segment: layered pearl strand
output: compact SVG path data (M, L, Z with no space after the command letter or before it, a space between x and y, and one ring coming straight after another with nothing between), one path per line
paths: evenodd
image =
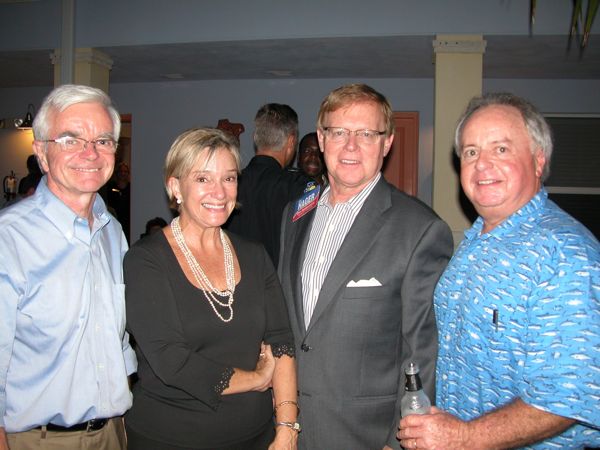
M223 247L224 255L224 267L227 287L225 291L220 291L214 287L189 248L186 243L179 223L179 217L176 217L171 223L171 227L175 240L184 256L190 269L192 272L205 297L220 320L226 323L230 322L233 318L233 307L235 287L235 277L232 251L225 236L224 230L220 229L220 239ZM229 317L224 319L215 306L218 305L229 310ZM227 302L221 302L214 294L228 298Z

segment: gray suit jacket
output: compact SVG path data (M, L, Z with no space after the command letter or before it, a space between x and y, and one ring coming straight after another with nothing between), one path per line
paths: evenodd
M391 186L382 178L368 197L335 257L324 282L308 330L304 325L301 272L315 210L292 223L293 205L289 204L283 217L279 275L284 291L296 344L300 414L303 429L299 438L299 448L311 450L376 450L388 446L400 448L395 436L399 417L400 402L404 389L404 366L410 361L418 361L424 386L431 399L435 399L434 390L435 365L437 353L437 332L432 300L434 288L452 253L452 238L448 226L427 206ZM348 287L349 281L370 280L374 276L382 286Z

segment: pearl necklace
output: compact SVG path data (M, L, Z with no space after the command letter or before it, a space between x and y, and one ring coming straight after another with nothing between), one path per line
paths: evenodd
M186 243L179 223L179 217L176 217L171 223L171 228L175 239L187 262L187 263L193 274L205 297L220 320L226 323L230 322L233 318L233 307L235 287L235 278L232 252L222 229L220 229L220 238L224 252L224 265L227 289L224 291L219 290L214 287L189 248ZM215 304L229 309L229 318L225 319L218 311ZM227 302L221 302L214 294L228 298Z

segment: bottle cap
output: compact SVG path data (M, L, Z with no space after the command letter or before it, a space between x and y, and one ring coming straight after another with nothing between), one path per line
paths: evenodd
M419 373L419 367L417 363L412 362L411 361L405 371L406 374L409 375L414 375Z

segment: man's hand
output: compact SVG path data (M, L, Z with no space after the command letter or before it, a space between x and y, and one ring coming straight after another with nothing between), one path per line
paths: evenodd
M407 449L423 449L434 450L468 448L468 427L467 423L433 406L430 414L424 415L411 415L404 418L400 421L399 431L397 436L402 446Z
M556 435L562 432L574 424L574 420L543 411L527 404L516 398L513 402L479 417L468 422L463 421L437 408L432 407L432 413L427 415L411 415L401 420L397 436L405 448L415 448L433 450L463 448L483 449L488 448L516 448L535 443Z

